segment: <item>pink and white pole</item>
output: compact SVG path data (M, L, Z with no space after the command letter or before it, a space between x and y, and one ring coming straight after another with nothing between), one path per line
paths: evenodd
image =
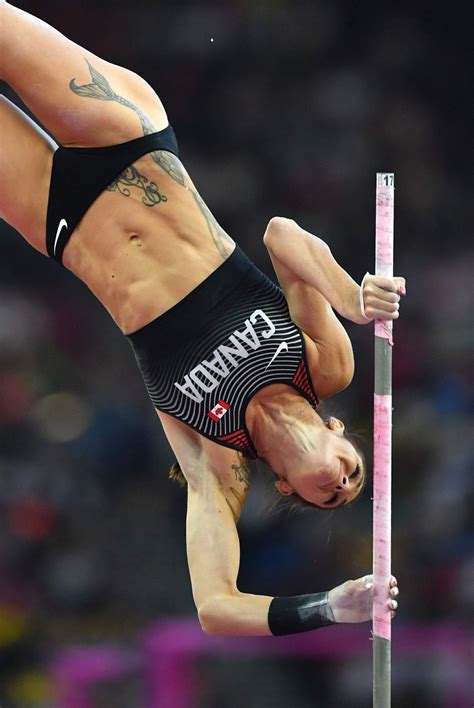
M374 410L374 481L373 504L373 564L374 586L373 615L373 708L390 708L391 700L391 618L388 600L388 591L391 573L391 453L392 423L392 322L375 320ZM376 274L393 278L394 173L377 173L376 188Z

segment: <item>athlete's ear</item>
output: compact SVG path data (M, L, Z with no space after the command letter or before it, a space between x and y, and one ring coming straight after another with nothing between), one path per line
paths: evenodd
M345 426L343 422L341 420L331 416L329 419L327 424L329 429L341 435L343 435L345 430Z
M283 479L282 479L275 481L274 485L279 492L279 493L285 496L288 496L294 493L294 488L290 485L288 481Z

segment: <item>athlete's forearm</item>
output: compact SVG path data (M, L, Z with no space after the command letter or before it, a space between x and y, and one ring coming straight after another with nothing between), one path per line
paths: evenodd
M369 621L372 615L373 593L373 575L368 575L355 580L349 580L327 592L323 592L289 597L270 597L241 593L236 590L231 593L224 593L211 597L199 608L199 617L204 631L210 634L243 636L284 635L298 633L316 629L337 623L356 623ZM398 604L396 599L398 595L397 579L392 576L387 591L387 605L394 617Z
M199 611L201 626L206 633L220 635L243 636L253 636L284 635L308 631L336 623L330 606L327 592L289 597L269 597L236 592L231 595L224 594L210 599Z
M349 320L356 321L360 320L360 287L342 267L336 262L327 244L319 238L311 234L300 227L292 220L279 217L275 217L269 222L263 241L270 252L302 280L318 290L338 313Z
M198 610L199 618L203 631L209 634L235 636L266 636L271 635L268 623L268 613L273 597L248 594L237 592L210 597Z

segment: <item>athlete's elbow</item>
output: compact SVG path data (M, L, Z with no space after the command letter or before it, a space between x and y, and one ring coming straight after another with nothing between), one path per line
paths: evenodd
M330 249L326 242L304 230L294 220L283 217L273 217L268 224L263 240L265 245L271 254L284 263L290 261L299 263L304 259L312 259L323 262L327 260Z
M229 635L233 634L232 627L235 621L235 616L233 622L229 622L229 598L220 595L209 598L198 608L198 616L201 627L204 633L209 635L220 636Z
M198 608L198 616L201 627L204 633L210 635L217 635L221 634L220 628L221 624L219 613L217 610L216 604L214 600L208 600L203 605Z
M285 217L275 216L270 219L266 228L263 239L266 246L269 247L275 239L285 235L288 236L288 233L298 226L295 221Z
M198 610L198 616L202 631L206 634L215 636L220 634L219 629L219 625L215 616L208 608L202 609L202 608Z
M344 390L349 387L352 382L354 375L354 368L350 369L349 367L344 370L341 374L337 387L337 391L340 392Z
M321 400L344 390L351 384L354 374L354 362L353 357L349 356L345 357L338 356L338 352L334 352L331 356L329 367L321 366L318 372L318 378L316 387Z
M345 361L341 362L336 373L333 378L333 393L337 393L342 391L349 387L353 379L355 370L353 357L347 357Z

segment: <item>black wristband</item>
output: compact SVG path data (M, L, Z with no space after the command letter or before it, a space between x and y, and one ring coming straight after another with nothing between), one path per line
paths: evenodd
M335 624L334 615L328 603L328 591L319 593L288 597L274 597L270 605L268 616L268 622L271 633L276 636L297 633L315 629L333 624Z

